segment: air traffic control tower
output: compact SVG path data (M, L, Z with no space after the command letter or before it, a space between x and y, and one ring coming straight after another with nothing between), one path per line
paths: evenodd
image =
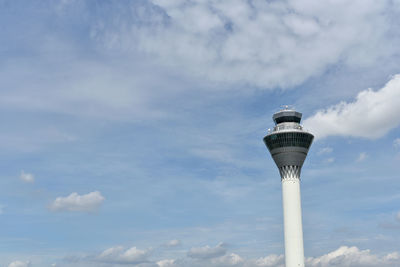
M302 114L286 107L286 108L274 114L273 119L276 125L263 139L269 151L279 170L281 178L282 186L284 225L285 253L285 259L286 267L304 267L304 253L303 242L302 219L300 188L300 177L301 169L313 140L314 136L303 129L300 123Z

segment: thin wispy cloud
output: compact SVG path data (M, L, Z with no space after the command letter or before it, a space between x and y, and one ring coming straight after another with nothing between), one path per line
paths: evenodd
M329 154L332 153L333 149L330 147L324 147L320 149L317 153L319 155Z
M332 163L336 160L335 159L334 157L330 157L326 159L325 158L324 162L328 163Z
M172 240L171 240L166 243L165 244L166 247L173 247L180 246L182 243L180 240L174 239Z
M23 182L28 183L34 183L35 181L35 176L31 173L26 173L23 169L20 174L20 178Z
M365 152L361 152L357 158L356 160L357 162L361 162L365 160L368 156L369 155Z
M400 138L396 138L393 142L394 147L396 148L400 148Z

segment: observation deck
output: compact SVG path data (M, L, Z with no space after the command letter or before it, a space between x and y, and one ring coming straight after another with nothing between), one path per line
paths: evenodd
M300 123L302 116L302 114L292 109L286 108L274 114L273 119L275 123L275 127L263 139L274 160L280 171L282 177L283 179L283 175L288 175L288 170L290 175L300 177L300 171L308 152L314 138L312 134L304 130Z

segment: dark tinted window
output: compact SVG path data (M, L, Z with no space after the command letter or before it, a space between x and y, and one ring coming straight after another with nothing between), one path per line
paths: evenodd
M281 116L283 117L279 117L275 119L276 124L278 124L284 122L295 122L300 123L301 118L296 116Z
M291 132L287 132L285 133L278 133L267 136L264 140L269 150L275 149L275 148L292 146L303 147L308 149L312 143L313 137L312 135L307 133Z

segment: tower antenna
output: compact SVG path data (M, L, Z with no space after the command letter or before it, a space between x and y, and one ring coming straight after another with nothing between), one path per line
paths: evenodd
M294 105L281 105L280 108L281 108L280 111L287 110L295 110Z

